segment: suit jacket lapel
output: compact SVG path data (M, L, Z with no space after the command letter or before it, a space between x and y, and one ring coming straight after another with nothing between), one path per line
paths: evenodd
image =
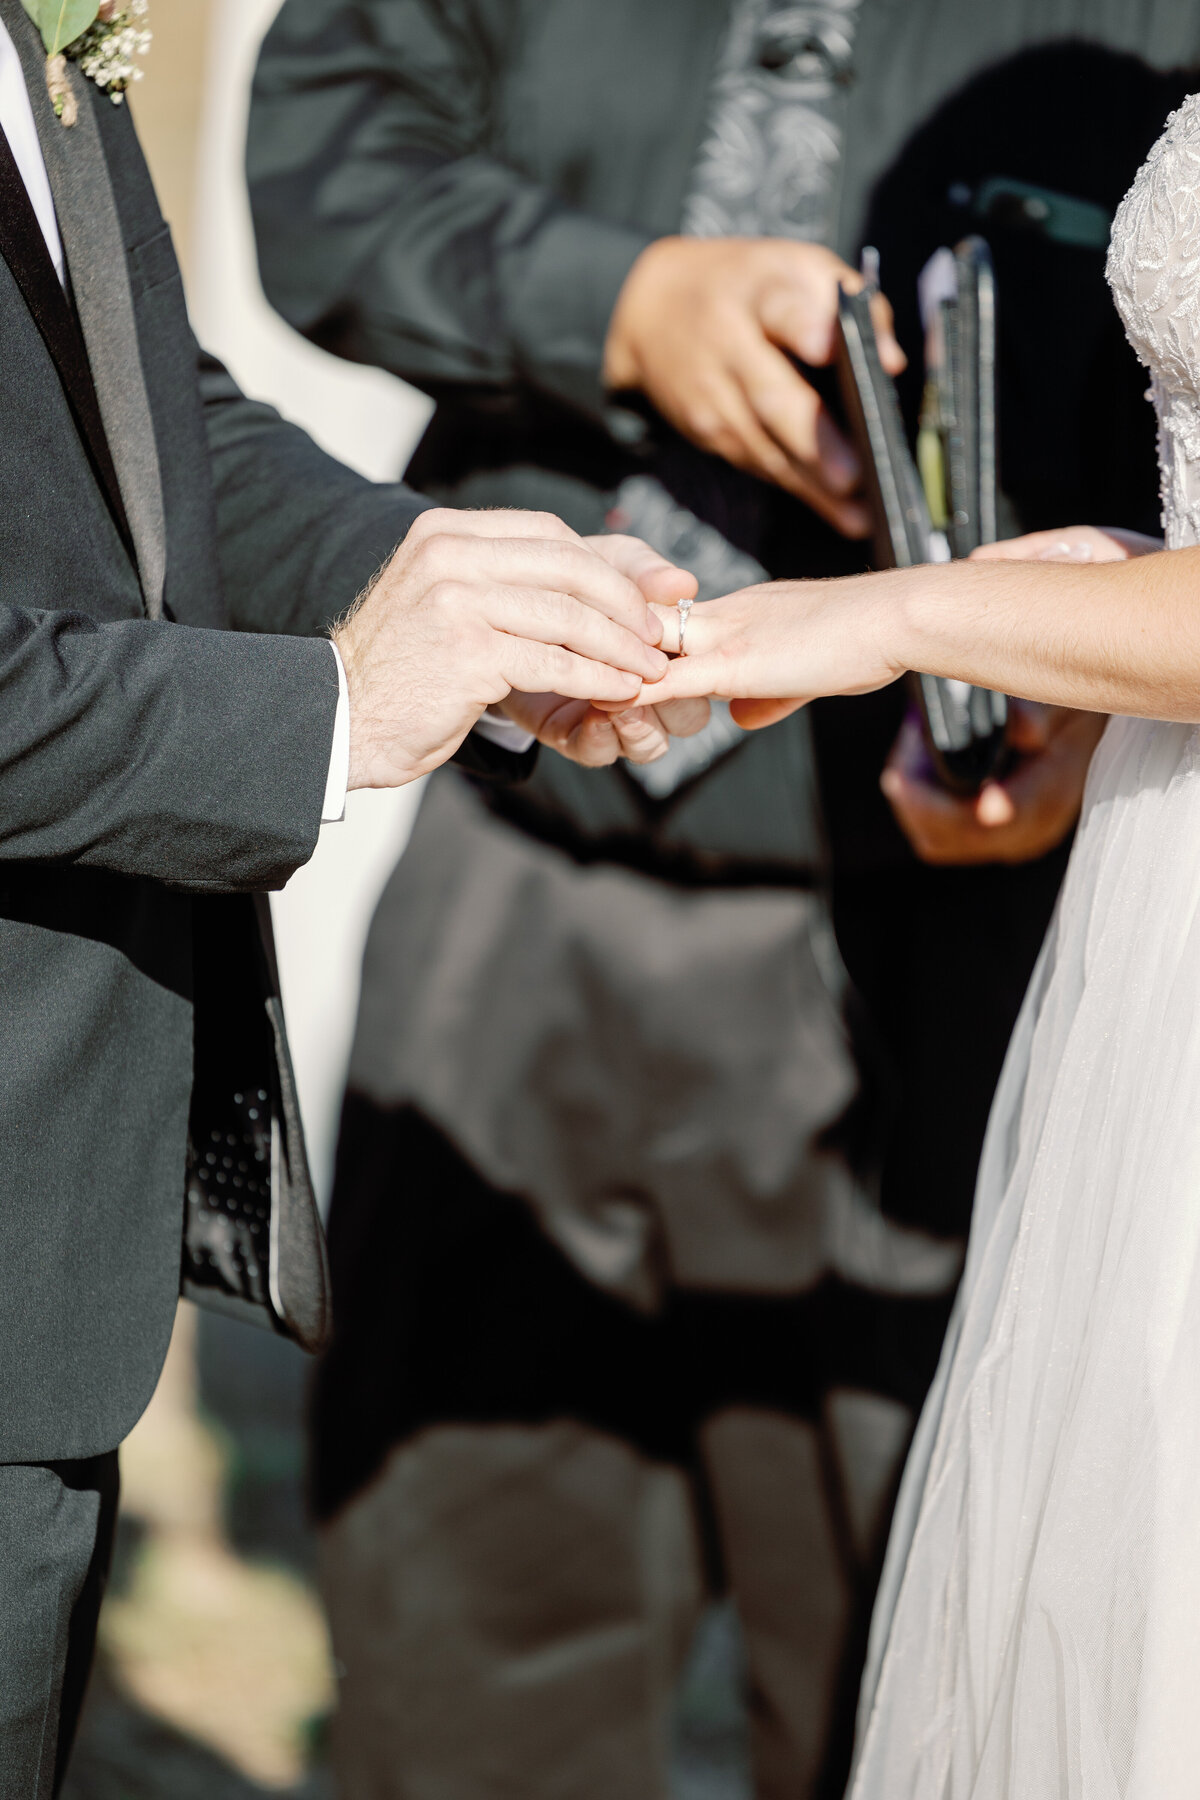
M134 552L122 496L105 433L80 327L58 277L8 142L0 129L0 249L54 363L91 460L128 550Z
M112 104L69 63L67 71L78 101L78 123L65 129L56 118L46 90L44 53L40 37L19 0L0 0L0 12L21 58L46 165L95 390L135 550L147 611L151 617L161 616L166 554L166 534L160 467L138 345L136 319L121 227L94 111L95 104Z

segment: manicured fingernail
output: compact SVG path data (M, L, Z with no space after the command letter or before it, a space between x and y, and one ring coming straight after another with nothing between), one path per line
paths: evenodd
M987 784L979 795L976 806L976 817L979 823L987 827L993 828L1009 823L1016 814L1011 798L999 784Z
M1085 544L1074 544L1065 541L1052 546L1041 554L1038 560L1056 560L1076 562L1090 562L1093 557L1092 546Z

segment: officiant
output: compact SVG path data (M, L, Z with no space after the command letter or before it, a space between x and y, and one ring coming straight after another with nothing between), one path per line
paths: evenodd
M748 739L723 716L654 765L587 771L545 755L526 787L486 794L451 772L436 778L371 930L330 1227L339 1332L317 1387L315 1469L325 1588L343 1680L338 1764L346 1795L661 1795L673 1687L706 1594L730 1592L746 1639L757 1791L786 1799L840 1791L860 1642L895 1473L934 1361L955 1283L984 1122L1008 1036L1056 894L1098 721L1022 715L1024 754L991 818L939 792L897 745L904 693L818 705ZM263 48L251 123L249 169L264 285L282 314L324 348L405 376L438 402L407 479L456 505L551 506L582 530L619 522L696 571L705 596L771 576L842 574L867 564L861 474L827 399L835 292L865 240L877 244L909 369L901 384L913 424L920 397L916 276L933 250L978 230L991 242L1000 291L1002 466L1011 529L1082 518L1152 530L1157 516L1152 423L1102 280L1110 216L1200 52L1200 25L1169 0L773 4L771 0L287 0Z

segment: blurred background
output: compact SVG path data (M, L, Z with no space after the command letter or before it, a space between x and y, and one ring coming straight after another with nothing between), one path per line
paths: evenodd
M266 1793L318 1800L334 1794L324 1752L337 1683L312 1581L313 1543L303 1504L305 1358L282 1339L183 1305L160 1390L122 1452L122 1526L92 1694L66 1792L67 1800L237 1800ZM280 0L153 0L153 47L130 99L183 267L196 331L251 394L274 404L340 458L373 479L395 479L433 410L425 396L384 373L338 361L301 340L268 308L257 277L243 171L247 106L255 56ZM315 1179L326 1204L367 927L383 884L407 838L419 792L352 794L345 823L326 828L314 859L273 902L283 988ZM692 1800L736 1800L748 1790L733 1637L717 1618L696 1647L679 1747L679 1792Z

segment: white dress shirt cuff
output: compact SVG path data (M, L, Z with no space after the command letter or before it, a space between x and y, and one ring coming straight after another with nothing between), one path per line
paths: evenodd
M474 729L480 736L517 755L524 755L536 741L535 736L516 723L488 709L477 721Z
M336 661L339 691L327 781L321 818L323 823L341 821L345 816L349 771L350 745L350 712L347 680L342 659L336 645L331 642L330 646Z

